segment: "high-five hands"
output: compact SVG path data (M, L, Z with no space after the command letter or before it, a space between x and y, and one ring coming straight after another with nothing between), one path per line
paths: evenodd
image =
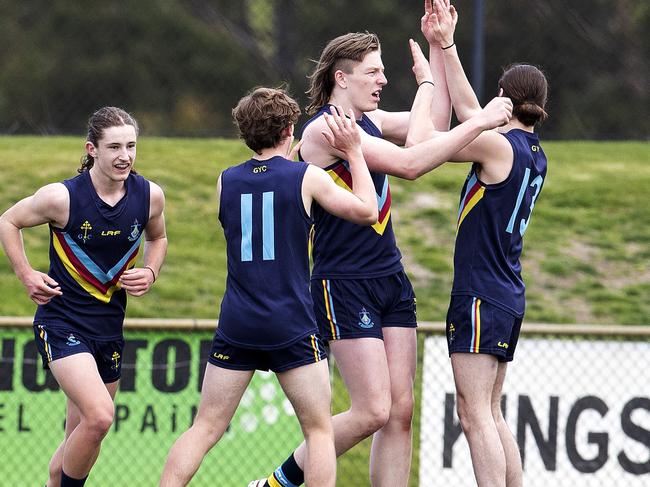
M449 0L425 0L425 13L421 19L421 29L423 34L431 45L437 45L444 48L453 45L454 32L458 19L458 15L454 6L450 4Z
M409 39L409 44L413 61L413 65L412 69L416 79L417 84L420 85L424 82L432 82L432 75L430 66L428 61L424 55L418 43L412 39Z

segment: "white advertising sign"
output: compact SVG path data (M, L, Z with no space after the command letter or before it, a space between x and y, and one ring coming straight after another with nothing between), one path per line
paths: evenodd
M535 339L524 336L519 341L514 361L509 364L504 391L503 405L506 420L518 441L524 464L524 485L531 487L650 486L650 342L644 342L562 339ZM424 354L420 444L420 485L471 486L475 484L468 446L461 429L455 407L454 383L444 335L426 337Z

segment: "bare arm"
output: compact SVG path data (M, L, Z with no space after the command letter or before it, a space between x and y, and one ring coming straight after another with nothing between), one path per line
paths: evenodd
M436 38L443 47L452 46L442 51L448 87L452 104L458 118L462 122L477 114L482 108L466 76L459 59L454 41L454 34L458 16L454 6L446 5L443 0L434 0L434 12L431 16L432 30Z
M33 269L27 258L22 237L22 229L50 223L58 227L64 227L67 222L69 211L69 193L62 183L55 183L40 188L35 194L20 201L6 211L0 218L0 241L14 271L16 275L26 288L28 295L35 303L40 305L48 303L52 298L62 293L57 282L45 273Z
M407 148L430 138L436 129L435 122L435 115L431 115L434 109L434 99L438 93L435 88L432 74L418 43L412 40L409 40L412 55L414 62L413 70L418 84L418 89L410 112L409 127L406 143ZM449 126L444 130L449 130Z
M441 46L432 29L433 27L431 16L433 12L432 0L425 0L424 5L425 12L421 20L421 30L429 45L429 67L434 85L434 93L433 102L431 108L431 118L434 126L437 130L444 131L449 130L451 121L451 101L448 90L443 53ZM444 3L449 7L449 0L444 0Z
M167 241L164 214L165 197L162 189L154 183L150 182L150 206L149 219L144 231L145 242L144 247L144 262L143 267L130 269L124 272L120 278L123 289L132 296L140 296L147 293L159 275L167 250Z
M479 114L448 132L431 132L425 141L412 147L402 148L386 140L372 136L359 129L363 153L369 170L407 179L414 179L434 169L450 159L461 149L478 136L481 132L507 123L512 114L512 104L508 98L494 98ZM310 124L305 131L302 152L304 159L310 161L321 167L326 167L337 160L347 158L344 153L330 146L321 136L319 141L316 135L316 130L324 130L325 121L320 118ZM424 103L421 108L428 118L429 104ZM429 127L433 124L428 120ZM434 96L430 91L428 96Z
M371 112L367 112L366 114L380 130L384 138L398 145L404 145L406 141L408 130L410 113L408 111L396 112L390 112L378 109Z
M310 209L312 199L316 200L325 210L335 215L361 225L371 225L377 221L378 215L377 198L374 185L364 159L361 149L360 133L355 122L352 111L347 119L332 110L332 116L324 113L324 119L329 129L322 134L332 148L342 153L348 162L352 178L352 193L336 185L330 176L320 168L315 166L309 166L304 176L302 191L303 199L306 209ZM343 111L339 108L339 114Z
M368 166L371 170L389 174L406 179L414 179L434 169L450 159L457 153L484 131L505 124L510 119L512 112L512 102L507 98L497 97L475 116L447 132L433 132L430 139L408 148L400 148L385 140L362 133L362 147Z

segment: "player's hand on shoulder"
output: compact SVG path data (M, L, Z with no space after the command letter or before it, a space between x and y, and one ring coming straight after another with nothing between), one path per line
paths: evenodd
M58 283L48 275L42 272L32 269L25 274L19 277L21 281L26 288L28 295L32 301L39 305L47 304L53 298L63 294Z
M345 154L331 147L322 134L322 130L328 130L327 125L322 115L305 127L302 134L300 152L301 156L304 161L319 167L324 168L335 162L339 159L344 158Z
M354 152L361 152L361 140L354 115L354 112L350 109L347 118L341 106L336 107L332 106L330 110L330 114L326 113L322 114L327 125L327 129L321 132L331 147L346 154Z
M120 278L119 281L121 288L125 290L129 295L136 296L141 296L148 292L155 281L156 277L150 267L145 267L141 268L133 268L125 271Z

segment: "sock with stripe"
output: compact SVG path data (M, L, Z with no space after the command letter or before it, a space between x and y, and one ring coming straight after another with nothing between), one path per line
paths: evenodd
M77 479L70 477L62 471L61 480L61 487L83 487L88 477L88 475L82 479Z
M266 481L265 487L290 487L299 486L304 483L304 472L298 465L292 453L282 465L276 469L272 475Z

